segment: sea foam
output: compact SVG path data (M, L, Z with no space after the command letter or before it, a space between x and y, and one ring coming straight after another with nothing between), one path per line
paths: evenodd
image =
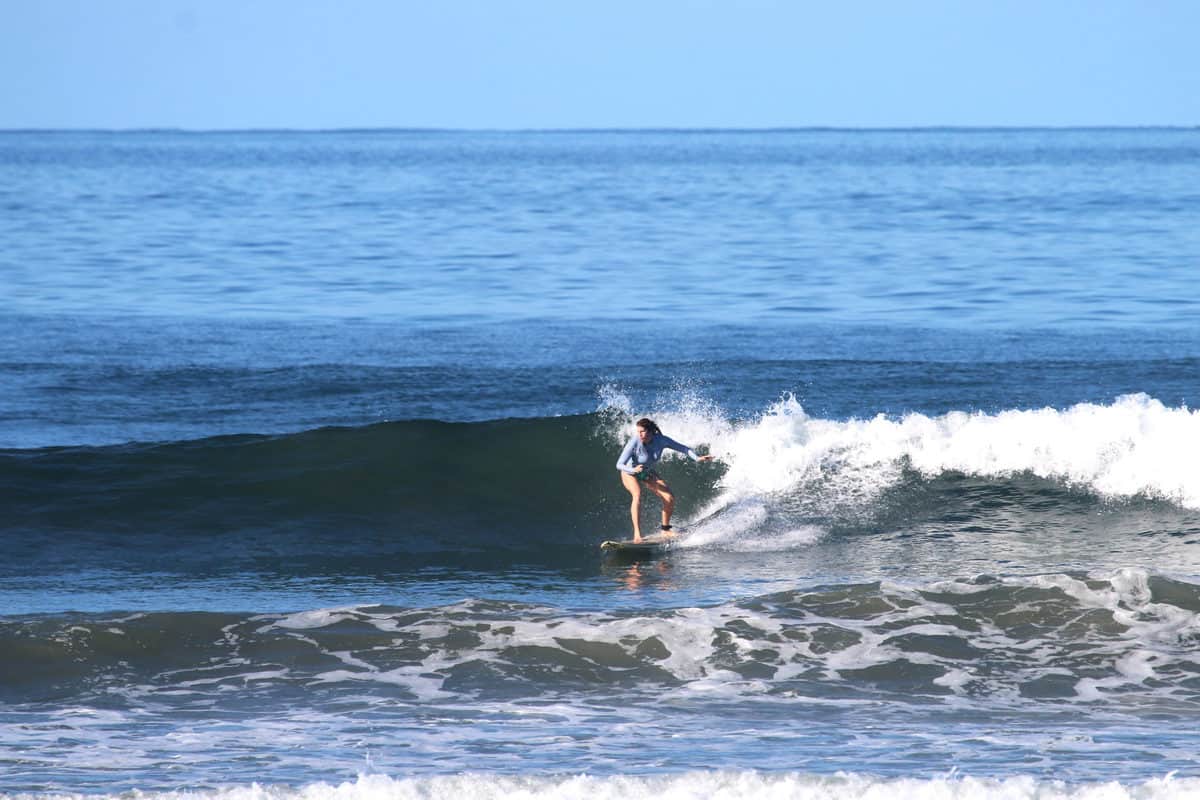
M980 779L955 775L931 778L884 779L858 774L815 775L800 773L769 774L752 771L716 771L650 776L518 776L474 774L428 777L394 778L383 775L361 775L356 781L337 784L317 783L297 788L256 784L201 791L136 792L140 800L490 800L498 798L532 800L625 800L632 797L656 797L662 800L739 800L746 797L755 800L924 800L988 800L993 797L1007 800L1172 800L1195 797L1200 790L1200 779L1167 776L1137 783L1101 782L1073 784L1022 776L999 779ZM3 800L34 800L42 794L0 795ZM83 796L55 794L55 798ZM119 796L93 796L97 800Z
M1200 412L1168 406L1142 393L1118 397L1110 404L1081 403L1067 408L1015 409L992 413L956 411L938 416L913 413L898 417L881 414L869 419L834 420L811 417L794 397L786 396L755 419L732 422L711 406L686 401L679 410L666 410L657 418L667 435L693 445L706 445L727 467L712 511L751 498L815 485L848 501L868 502L901 480L907 469L927 478L953 473L999 479L1028 475L1051 480L1110 499L1142 497L1169 501L1190 509L1200 509Z

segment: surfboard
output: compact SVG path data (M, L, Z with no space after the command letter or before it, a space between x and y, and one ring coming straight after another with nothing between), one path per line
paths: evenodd
M657 534L643 537L639 542L631 539L621 540L609 540L602 542L600 546L603 551L616 554L623 554L638 555L660 553L669 549L680 539L678 534L668 537Z

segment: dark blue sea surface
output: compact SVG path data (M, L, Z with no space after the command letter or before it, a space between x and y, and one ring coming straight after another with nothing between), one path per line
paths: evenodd
M1188 129L1048 130L441 132L0 132L0 669L0 796L196 792L211 798L301 797L704 796L1086 796L1106 790L1164 799L1200 793L1200 380L1200 131ZM645 559L604 556L598 543L630 534L629 500L613 464L642 415L715 462L664 461L684 535L671 550ZM642 503L643 526L657 526L657 504Z

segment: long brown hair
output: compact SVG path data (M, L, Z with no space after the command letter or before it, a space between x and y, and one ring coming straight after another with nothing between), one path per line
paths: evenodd
M644 417L644 418L638 420L636 424L637 427L645 429L654 435L661 435L661 431L658 426L653 420Z

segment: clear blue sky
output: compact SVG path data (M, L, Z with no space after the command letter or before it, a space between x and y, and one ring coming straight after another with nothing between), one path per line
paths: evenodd
M343 0L0 0L0 128L113 128L176 127L192 129L395 127L517 128L634 127L1200 125L1200 0L827 0L688 2L681 0Z

